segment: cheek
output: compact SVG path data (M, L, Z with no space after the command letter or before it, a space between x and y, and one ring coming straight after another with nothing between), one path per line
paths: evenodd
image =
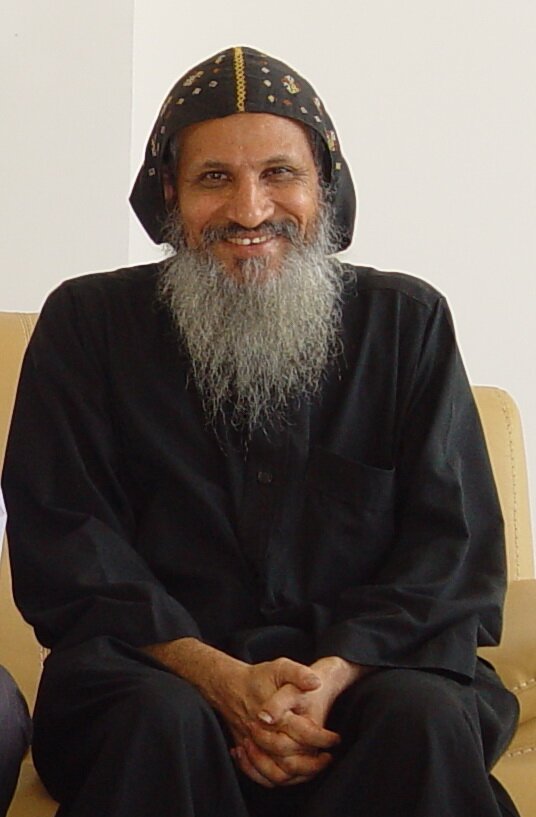
M198 243L205 225L206 226L210 216L210 212L199 202L186 201L179 199L178 205L188 246L194 246Z
M290 213L294 215L302 227L306 232L316 220L319 210L318 197L305 190L304 191L295 193L292 201L288 203L287 208Z

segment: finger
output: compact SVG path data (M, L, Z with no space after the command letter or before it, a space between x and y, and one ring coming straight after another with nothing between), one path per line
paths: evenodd
M333 760L332 756L328 753L321 753L314 755L309 755L299 754L277 759L277 764L282 771L291 779L298 777L310 778L316 775L325 769ZM282 781L282 784L286 781Z
M308 782L316 776L315 774L303 775L298 775L294 777L290 777L277 784L270 781L258 772L248 759L245 754L241 762L237 762L242 772L255 782L266 788L286 787Z
M237 747L232 753L234 758L242 772L252 780L265 788L273 788L275 784L258 772L249 759L245 750L241 747Z
M298 783L306 782L311 780L327 768L333 762L333 757L328 753L323 753L322 755L318 755L314 764L311 763L308 768L304 765L296 765L296 769L300 768L300 773L296 772L291 775L289 779L281 784L282 786L295 785Z
M308 716L298 714L294 711L287 711L275 720L274 729L267 729L263 725L258 732L258 725L253 726L254 720L249 724L250 734L260 735L259 742L274 740L274 748L278 747L277 738L270 738L266 735L280 736L284 734L293 741L295 746L299 745L302 749L329 749L337 745L340 741L340 737L337 733L320 726ZM260 712L258 717L261 722L266 723ZM283 753L286 753L283 746Z
M328 753L310 755L298 754L285 757L271 757L261 750L253 741L246 739L244 746L250 761L260 774L268 778L278 785L282 785L290 779L298 776L303 777L311 777L323 770L331 762L332 758Z
M313 775L306 776L296 776L281 784L281 786L285 787L292 786L303 783L308 782L313 779L316 775Z
M306 691L317 689L321 684L321 680L315 672L305 665L299 663L287 658L281 658L274 661L276 685L280 687L288 683L293 684L301 690Z
M290 775L280 767L276 761L258 747L254 742L249 739L245 739L242 744L241 748L244 752L248 763L256 772L260 776L274 785L281 785L289 779Z
M268 754L272 756L285 756L302 753L317 753L317 749L312 747L306 746L296 741L283 731L267 729L254 721L249 724L249 733L253 741Z
M337 745L340 741L340 737L337 733L320 726L308 717L289 712L282 721L279 726L279 730L282 731L295 741L303 745L318 749L328 749Z
M304 693L293 684L286 684L281 687L268 699L263 703L261 711L257 715L258 719L262 722L269 725L277 725L289 710L301 713L305 707Z

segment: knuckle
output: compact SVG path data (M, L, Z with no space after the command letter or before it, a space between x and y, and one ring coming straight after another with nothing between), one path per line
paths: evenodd
M301 775L293 778L288 781L286 785L288 786L297 785L303 783L308 782L313 779L314 775Z
M284 767L287 778L292 776L292 777L301 772L303 772L302 763L299 759L298 761L295 756L290 756L284 759L282 766Z
M285 658L279 658L275 660L274 664L276 669L280 671L281 670L283 670L289 666L289 659Z
M280 754L284 756L294 754L300 749L299 744L292 740L286 737L281 737L277 744L277 748Z
M263 735L256 736L255 740L257 744L261 749L269 754L276 753L278 752L278 744L275 735L267 732Z
M279 742L275 733L267 732L263 733L259 733L257 740L258 745L262 748L269 752L278 752L279 746Z
M291 753L288 744L283 740L279 740L274 742L270 748L270 751L279 758L283 758L287 755Z
M282 768L274 763L271 768L264 771L263 774L275 784L280 785L286 781L289 776L287 772Z
M249 775L254 782L256 782L266 788L272 788L276 785L273 782L258 774L254 775Z

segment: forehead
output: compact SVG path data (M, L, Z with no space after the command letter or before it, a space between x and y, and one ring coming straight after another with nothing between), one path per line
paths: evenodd
M220 118L208 120L188 126L181 132L179 140L179 168L186 170L188 166L208 161L235 162L249 162L253 163L267 161L276 156L307 164L314 164L313 154L308 129L299 122L284 117L262 113L240 113Z

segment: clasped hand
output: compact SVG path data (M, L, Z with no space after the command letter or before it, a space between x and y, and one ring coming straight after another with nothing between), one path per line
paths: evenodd
M259 784L266 787L293 785L310 780L327 767L333 758L329 751L341 741L338 734L325 728L325 721L335 698L353 677L347 672L341 677L340 659L322 658L310 668L285 658L256 665L243 665L233 684L233 696L221 712L231 729L235 742L231 753L241 771Z
M334 701L343 690L373 669L333 656L321 658L309 667L286 658L250 665L192 637L144 646L143 651L197 688L213 708L221 715L234 737L235 745L231 751L239 768L254 781L268 787L296 784L311 780L332 761L331 750L340 742L339 734L325 728L326 718Z

